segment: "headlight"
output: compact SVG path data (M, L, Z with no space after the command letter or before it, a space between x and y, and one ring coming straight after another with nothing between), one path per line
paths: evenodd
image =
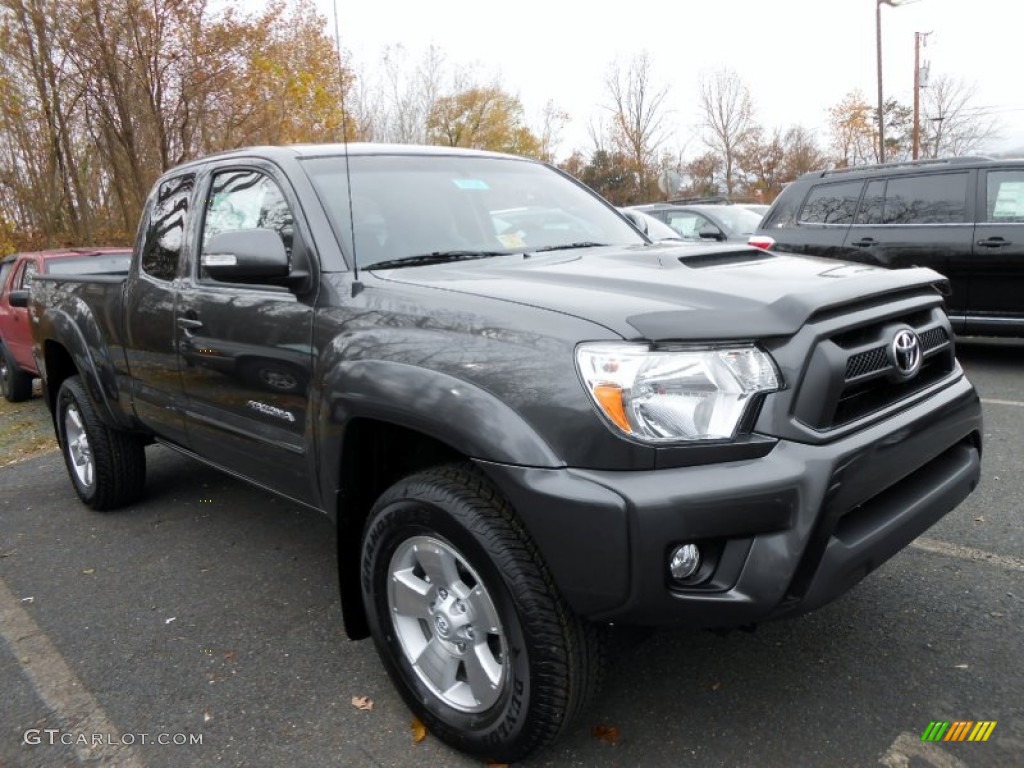
M577 366L588 391L601 413L621 431L632 437L646 442L663 443L697 440L720 440L733 438L753 396L779 389L780 381L772 360L767 354L752 346L655 351L644 344L586 343L576 349Z

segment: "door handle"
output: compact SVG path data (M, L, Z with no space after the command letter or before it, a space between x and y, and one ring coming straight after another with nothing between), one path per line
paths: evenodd
M976 245L984 247L994 248L1012 245L1011 241L1008 241L1001 237L991 237L986 239L978 240Z
M869 247L878 243L876 239L868 237L866 237L859 240L853 241L852 240L851 245L858 247Z
M180 317L177 320L178 327L188 333L193 332L201 328L203 324L202 322L196 319Z

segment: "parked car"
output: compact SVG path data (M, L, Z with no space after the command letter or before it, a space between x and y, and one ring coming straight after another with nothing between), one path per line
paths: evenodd
M671 203L655 203L633 206L629 206L629 210L636 210L654 217L671 227L679 236L688 241L737 242L747 244L750 236L755 232L761 220L761 216L742 205L732 204L703 204L683 205Z
M619 208L620 212L635 226L651 240L657 242L686 242L679 233L660 220L642 211L628 208Z
M126 274L131 254L130 249L101 248L97 249L65 249L18 253L5 257L0 263L0 388L7 401L16 402L32 397L32 380L39 374L31 352L31 338L27 306L30 285L36 274L68 275L86 273L98 274L122 272Z
M812 172L786 186L749 242L760 247L892 268L927 266L947 276L952 291L945 301L955 332L964 334L1024 336L1024 160L961 157Z
M734 627L801 614L834 600L958 505L979 481L982 434L980 398L958 365L934 270L841 269L830 263L743 247L682 247L650 242L600 197L544 163L505 155L452 148L354 144L250 148L219 154L171 169L157 181L145 205L130 272L121 280L43 275L31 284L34 349L72 487L85 505L101 511L137 501L144 491L147 445L154 441L328 515L336 522L342 614L350 638L372 637L384 667L410 709L443 741L487 761L516 762L568 731L599 686L609 626ZM277 366L268 376L238 374L237 361L257 356Z

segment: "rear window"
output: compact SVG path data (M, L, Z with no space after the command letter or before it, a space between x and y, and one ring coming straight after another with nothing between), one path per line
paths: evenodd
M110 254L54 259L47 262L47 273L51 275L106 274L117 273L123 273L128 271L131 258L130 251L123 254Z
M853 222L863 183L862 181L818 185L809 194L799 218L801 223L818 224L849 225Z
M961 223L966 221L967 173L933 174L888 179L886 187L882 223L892 225Z

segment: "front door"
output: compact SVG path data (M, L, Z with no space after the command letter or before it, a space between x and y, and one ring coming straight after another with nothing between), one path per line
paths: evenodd
M180 344L182 377L188 403L187 422L192 450L229 470L300 501L313 502L313 478L310 473L311 429L308 409L313 353L312 348L313 292L279 284L237 284L218 281L206 274L196 258L179 294L178 321L184 332ZM199 254L213 235L230 231L261 228L274 230L281 236L294 264L304 257L305 242L284 189L265 168L229 167L216 170L207 182L204 219L199 237Z

